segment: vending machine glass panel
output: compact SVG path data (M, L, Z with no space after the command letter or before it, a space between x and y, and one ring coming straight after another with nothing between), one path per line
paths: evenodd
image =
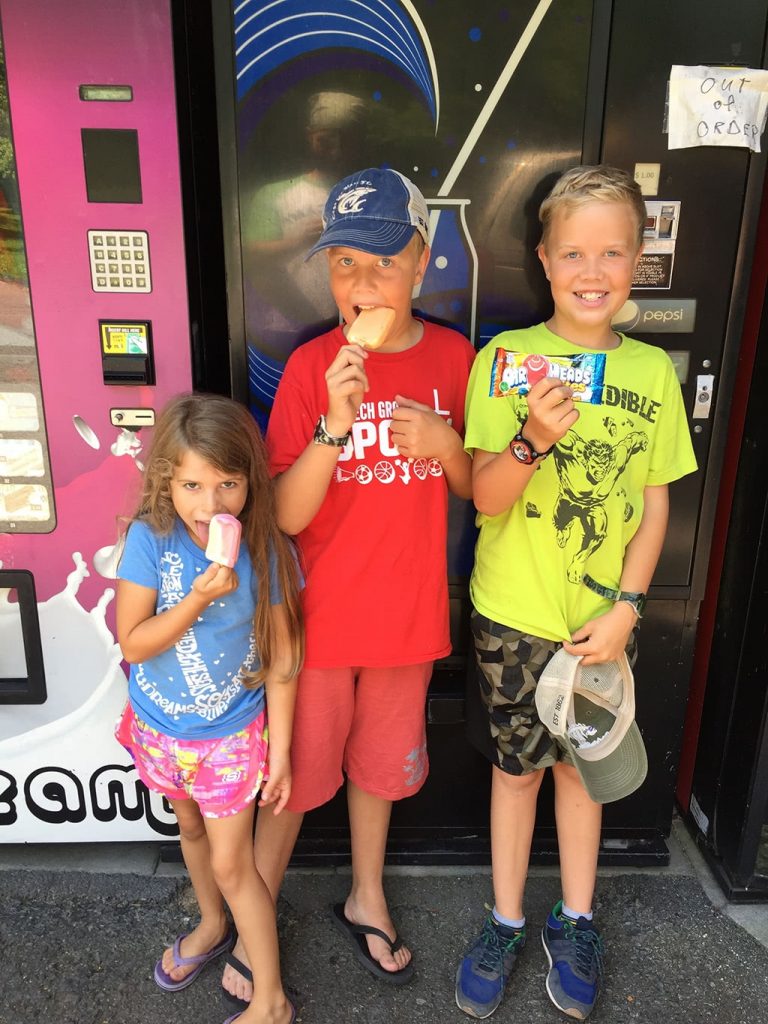
M0 533L48 533L54 529L56 522L35 335L30 301L29 280L18 189L2 37L0 33L0 138L5 143L0 150L0 330ZM66 344L66 327L61 326Z

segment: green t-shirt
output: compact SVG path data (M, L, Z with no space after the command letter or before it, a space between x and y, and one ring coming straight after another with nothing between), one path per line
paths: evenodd
M680 389L671 360L663 350L622 335L620 347L607 352L602 405L578 404L579 419L535 472L521 497L512 507L494 517L478 513L479 536L471 582L471 596L476 609L493 620L534 635L558 641L569 639L574 631L611 605L580 582L585 571L603 585L618 588L627 544L635 534L643 514L643 492L646 485L664 485L697 469ZM507 446L527 413L526 399L520 396L490 397L492 363L497 348L551 356L587 352L552 333L543 323L530 328L499 334L479 353L473 367L467 392L465 448L499 452Z

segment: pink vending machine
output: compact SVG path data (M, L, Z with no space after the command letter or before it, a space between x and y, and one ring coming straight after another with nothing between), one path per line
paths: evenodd
M111 731L126 698L126 677L114 636L114 578L120 518L132 513L143 455L157 409L174 393L191 388L190 345L169 0L0 0L2 63L0 70L0 843L155 839L178 834L175 819L159 797L149 795Z

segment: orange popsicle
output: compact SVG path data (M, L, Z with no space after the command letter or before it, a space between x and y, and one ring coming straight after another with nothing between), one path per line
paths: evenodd
M394 322L395 312L393 308L381 306L382 307L363 308L349 328L348 337L349 341L371 349L376 349L384 343Z

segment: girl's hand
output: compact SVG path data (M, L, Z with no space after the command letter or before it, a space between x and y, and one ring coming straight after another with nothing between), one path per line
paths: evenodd
M209 603L234 591L238 588L239 582L236 572L227 566L222 566L217 563L212 563L204 572L196 577L191 590L201 597L206 599Z
M625 650L628 640L637 621L637 616L633 608L627 602L617 602L608 612L591 620L574 633L571 643L564 642L563 647L572 655L583 655L582 665L598 664L617 660Z
M325 373L328 396L328 411L326 417L326 428L332 436L341 437L351 429L364 396L369 387L367 376L363 365L368 355L359 345L344 345L339 350L336 357Z
M274 815L279 814L285 806L290 796L292 783L290 757L274 755L270 750L269 757L269 779L262 789L260 798L258 803L259 807L264 807L274 803Z
M524 436L538 452L544 452L561 440L579 418L579 411L575 408L571 389L555 378L546 377L536 382L527 395L528 415L527 422L523 430Z
M442 463L447 461L458 452L463 450L463 445L460 437L446 421L428 405L396 394L397 407L393 410L390 428L394 445L398 448L399 453L407 458L434 458Z

